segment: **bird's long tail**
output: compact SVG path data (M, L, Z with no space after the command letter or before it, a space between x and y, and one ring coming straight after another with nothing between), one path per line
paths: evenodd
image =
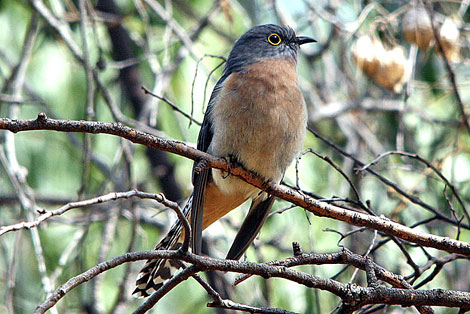
M166 259L149 259L139 273L136 282L136 287L132 295L139 298L147 297L157 290L163 285L165 281L169 280L179 268L177 261ZM180 240L183 228L181 221L178 219L173 225L167 235L156 245L155 250L174 250L179 248L183 244ZM183 210L183 213L187 219L190 213L192 201L192 195L187 202Z

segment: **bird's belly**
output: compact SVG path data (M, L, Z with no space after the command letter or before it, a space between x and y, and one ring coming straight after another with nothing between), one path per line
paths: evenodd
M239 114L237 119L233 121L231 126L224 128L222 132L218 132L214 134L210 150L211 153L217 156L234 158L236 162L240 163L247 169L255 172L267 179L275 180L279 180L281 175L277 162L273 162L273 159L277 158L276 148L273 141L275 139L266 139L265 126L253 120L253 116L248 111L242 114ZM232 193L241 193L249 198L256 196L258 189L233 176L227 176L227 173L214 169L212 175L214 181L221 191L227 194ZM283 149L277 148L278 152Z
M247 169L255 172L264 178L279 183L286 169L294 158L303 140L303 132L294 132L281 126L270 125L265 119L261 124L249 119L238 118L237 124L241 124L241 131L236 131L235 128L214 135L210 153L219 156L235 158L240 163ZM249 198L256 197L259 192L258 189L233 176L227 176L227 173L219 170L213 170L213 178L217 186L226 193L233 193L235 192L245 194Z
M209 149L209 153L222 157L233 156L246 168L257 173L266 179L279 183L286 169L300 149L304 139L306 120L306 111L304 102L296 80L286 82L279 80L277 85L272 83L272 72L268 77L255 75L249 73L232 74L224 85L217 103L212 112L213 129L213 137ZM246 193L250 197L254 197L258 194L259 190L235 177L230 176L224 179L224 173L218 170L213 170L213 178L218 187L227 193L236 192ZM236 84L230 81L236 79Z

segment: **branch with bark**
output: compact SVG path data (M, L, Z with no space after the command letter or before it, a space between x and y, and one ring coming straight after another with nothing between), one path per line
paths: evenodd
M43 313L53 306L70 291L79 285L110 269L125 263L154 258L175 259L191 264L171 279L145 302L135 313L143 313L152 307L159 300L179 283L200 272L210 270L214 270L261 276L266 279L271 278L282 278L310 288L315 288L331 292L341 298L345 306L344 313L350 313L364 305L371 304L398 304L404 306L445 306L466 309L470 308L470 293L466 292L437 289L427 290L416 290L403 287L410 286L402 278L373 263L368 259L344 249L342 252L327 254L302 254L294 256L284 261L278 261L277 265L267 264L260 264L244 261L224 260L196 255L189 252L165 250L136 252L128 253L111 259L95 266L81 274L72 278L60 287L40 305L36 308L36 313ZM342 264L347 263L372 273L374 281L369 283L368 287L347 284L331 279L327 279L287 268L302 265L309 265ZM389 287L379 284L377 280L383 280L401 288ZM275 313L275 311L266 311L260 313ZM283 313L281 310L276 313Z
M299 206L311 212L316 215L336 219L356 225L370 228L401 239L427 247L431 247L445 251L470 256L470 244L465 242L421 232L384 218L353 211L316 200L290 188L266 181L258 175L245 169L241 166L229 162L225 159L216 157L191 147L183 143L162 138L127 127L119 123L111 123L82 121L48 119L44 113L40 113L36 120L24 120L0 118L0 129L8 130L15 133L23 131L42 130L51 130L65 132L79 132L96 134L100 133L119 136L137 144L141 144L161 150L173 153L195 160L205 160L207 166L223 170L241 178L251 184L270 194Z

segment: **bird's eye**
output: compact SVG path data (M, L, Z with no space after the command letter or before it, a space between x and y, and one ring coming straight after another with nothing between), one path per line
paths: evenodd
M273 33L269 35L267 39L270 44L274 46L276 46L280 44L282 40L281 41L281 37L278 34L274 33Z

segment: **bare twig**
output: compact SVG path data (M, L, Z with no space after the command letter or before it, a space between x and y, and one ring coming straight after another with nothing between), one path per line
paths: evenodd
M470 229L470 225L466 224L462 224L458 221L445 216L435 208L421 200L421 199L413 195L407 193L400 187L374 170L366 167L366 171L374 175L381 181L388 186L392 188L398 193L406 198L412 202L432 212L438 218L444 221L452 224L456 226L460 226L467 229ZM343 155L351 159L355 162L360 166L366 165L353 155L347 152L343 149L329 140L322 136L312 128L308 127L307 129L315 136L321 140L329 146L333 148L339 152Z
M189 115L180 109L175 105L168 99L165 97L157 95L142 86L142 91L143 89L146 94L150 94L150 95L163 101L169 105L173 110L181 114L189 120L199 126L203 125L198 121L191 117L193 116Z
M433 172L437 174L442 181L449 187L461 206L464 213L470 224L470 215L467 210L463 200L455 187L433 164L418 155L418 154L399 151L389 151L379 155L378 157L369 163L356 170L359 171L364 171L373 165L377 164L380 160L388 156L393 155L398 155L407 157L415 159L424 164L428 167L433 170Z
M33 221L17 223L13 225L0 227L0 236L8 232L24 229L30 229L36 227L44 221L52 217L64 214L66 212L74 208L84 207L102 203L119 199L127 199L133 197L138 197L144 199L152 199L172 209L177 213L178 217L183 223L185 230L185 236L190 234L190 228L189 223L183 214L181 209L177 204L166 199L163 194L159 194L147 193L135 190L124 192L114 192L101 196L86 200L69 203L56 210L48 211L42 211L41 215ZM185 238L186 246L187 247L190 240Z
M441 56L444 62L445 67L448 73L451 84L453 88L454 93L457 103L459 112L460 112L462 123L464 125L468 132L470 132L470 125L469 118L465 112L465 106L463 102L462 98L458 89L455 73L444 50L442 45L440 36L436 26L435 19L435 14L432 5L432 1L428 0L425 0L426 4L425 6L431 21L432 28L436 42L437 49L441 50Z

